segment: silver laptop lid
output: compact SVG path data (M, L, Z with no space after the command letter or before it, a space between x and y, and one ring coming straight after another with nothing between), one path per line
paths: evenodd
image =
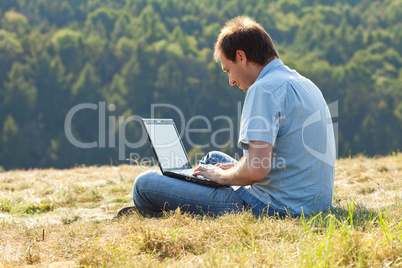
M162 171L163 172L172 170L192 168L183 145L180 138L173 120L171 119L142 119L142 122L146 131L153 150L157 158L158 163Z

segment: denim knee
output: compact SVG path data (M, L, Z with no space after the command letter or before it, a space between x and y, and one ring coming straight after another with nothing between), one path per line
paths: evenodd
M159 171L155 170L150 170L146 171L137 176L137 177L134 182L134 190L138 190L142 189L147 188L152 181L152 177L156 175L161 175L161 173Z
M146 189L154 187L152 186L154 183L153 177L157 176L162 174L158 171L154 170L149 170L139 175L136 179L134 183L133 190L133 197L134 199L136 195L137 197L141 192L142 191Z
M155 205L153 203L152 199L149 199L149 192L156 188L158 184L158 180L162 175L160 171L155 170L151 170L143 173L138 176L135 181L133 187L133 200L134 204L140 213L144 216L150 216L152 217L157 216L157 217L161 216L161 210Z
M200 164L209 164L214 165L218 163L230 163L235 162L237 161L225 153L218 151L211 151L204 156L200 162Z

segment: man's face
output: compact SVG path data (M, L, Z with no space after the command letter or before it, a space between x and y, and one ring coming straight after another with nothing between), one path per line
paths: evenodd
M228 73L229 82L230 86L232 86L236 85L245 92L247 92L248 88L252 85L254 81L251 82L249 77L248 77L246 68L243 60L240 55L236 55L236 61L234 62L226 58L222 52L220 57L222 68L223 71Z

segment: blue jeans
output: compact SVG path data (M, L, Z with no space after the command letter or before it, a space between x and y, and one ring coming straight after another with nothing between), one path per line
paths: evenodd
M271 209L264 204L248 204L239 196L238 191L234 191L231 187L214 188L172 178L162 175L160 171L153 170L143 173L136 178L133 189L133 198L134 204L139 211L149 215L156 215L164 211L179 209L195 214L211 214L218 215L227 212L240 212L244 209L252 209L254 215L267 214L271 216L279 213ZM200 164L235 163L234 159L223 153L214 151L207 154L200 162Z

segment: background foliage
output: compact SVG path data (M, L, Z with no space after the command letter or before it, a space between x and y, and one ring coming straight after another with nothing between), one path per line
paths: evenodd
M285 63L309 78L320 87L328 103L339 101L339 114L335 121L339 126L339 156L360 153L371 155L392 153L402 147L402 2L398 0L372 1L368 0L340 1L308 0L250 1L174 0L58 0L1 0L0 8L0 165L7 169L38 167L68 167L80 164L93 164L118 163L119 136L123 130L119 125L119 117L127 118L132 115L147 117L151 115L151 104L166 103L177 106L183 111L187 120L196 115L201 115L214 122L211 132L227 125L224 120L213 121L214 116L226 115L238 123L238 102L242 102L244 93L229 87L226 76L212 59L212 48L221 27L226 20L238 15L248 15L260 22L272 36ZM82 149L75 147L67 140L64 128L66 114L75 106L82 103L94 103L99 109L78 112L73 121L73 135L82 142L98 142L98 148ZM141 139L141 124L132 120L123 133L133 143ZM104 145L99 135L101 102L105 102L106 135ZM193 133L192 140L204 145L210 141L210 133ZM156 115L177 118L177 113L172 109L158 109ZM215 136L221 145L229 138L226 132ZM233 155L237 150L233 144L228 144L224 151ZM190 127L205 128L205 122L197 119ZM149 155L149 145L135 151L141 155ZM214 148L208 147L201 150L207 151Z

